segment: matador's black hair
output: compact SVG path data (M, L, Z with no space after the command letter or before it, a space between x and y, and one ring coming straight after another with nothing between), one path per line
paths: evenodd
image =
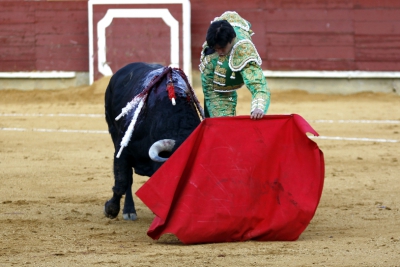
M207 32L206 39L207 43L210 48L215 48L216 44L217 45L221 48L225 47L228 43L232 42L232 41L236 36L236 34L233 28L230 23L226 20L220 20L212 22Z

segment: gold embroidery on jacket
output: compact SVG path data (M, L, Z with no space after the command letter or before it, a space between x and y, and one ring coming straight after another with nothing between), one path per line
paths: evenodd
M214 83L219 85L221 86L225 86L226 84L226 72L227 70L225 68L221 67L222 63L221 64L217 64L214 71Z
M218 84L214 84L213 90L217 92L222 92L220 93L226 92L230 92L235 91L243 86L242 84L230 86L218 86Z

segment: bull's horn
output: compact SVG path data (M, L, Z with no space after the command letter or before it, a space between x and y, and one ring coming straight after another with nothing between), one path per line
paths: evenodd
M164 162L169 158L164 158L159 156L159 153L166 151L171 152L175 144L175 140L171 139L164 139L156 142L150 147L149 152L149 156L153 161L160 162Z

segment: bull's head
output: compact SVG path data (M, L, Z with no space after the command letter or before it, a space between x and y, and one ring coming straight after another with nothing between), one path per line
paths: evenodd
M171 101L172 105L175 105L175 88L174 83L178 84L177 88L185 88L185 92L176 92L179 93L183 93L189 97L194 103L200 116L204 119L204 112L194 92L182 70L169 67L164 67L162 72L152 78L142 92L135 96L122 110L121 114L116 117L116 121L130 112L133 112L133 116L122 140L120 145L120 149L116 157L119 158L123 149L128 145L135 127L138 117L142 109L151 90L166 76L168 82L166 88L169 98ZM175 140L171 139L162 139L164 140L159 140L154 143L149 150L149 157L154 161L159 162L163 162L167 160L166 156L161 158L160 153L165 152L171 152L175 145ZM178 83L184 83L184 87L183 85Z

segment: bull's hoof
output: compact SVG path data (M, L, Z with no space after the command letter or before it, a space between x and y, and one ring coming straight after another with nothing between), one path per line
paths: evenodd
M125 213L123 214L123 218L124 220L128 220L135 221L137 218L137 214L135 213Z
M113 219L117 217L120 210L120 204L118 203L113 202L110 200L106 202L104 208L104 215L107 217L111 219Z

